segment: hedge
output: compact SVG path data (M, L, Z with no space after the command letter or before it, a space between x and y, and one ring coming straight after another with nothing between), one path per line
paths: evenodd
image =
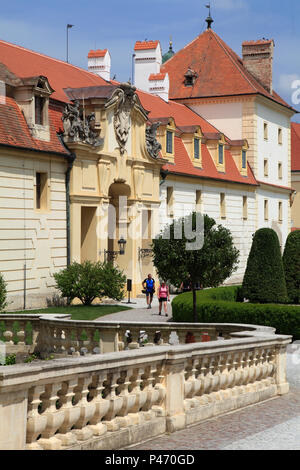
M197 292L197 311L199 323L231 323L248 324L268 326L275 328L277 334L292 335L295 340L300 339L300 307L274 304L262 304L238 303L236 300L241 287L226 287L224 288L211 289ZM193 301L191 293L185 293L176 297L172 302L173 318L173 322L182 322L193 323Z
M271 303L282 304L287 303L288 299L283 264L278 236L274 230L269 228L263 228L258 230L255 234L250 252L248 258L247 265L243 281L243 296L252 303L262 303L267 304Z

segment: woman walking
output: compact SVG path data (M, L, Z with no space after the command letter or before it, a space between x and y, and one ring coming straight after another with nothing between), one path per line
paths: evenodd
M159 315L161 315L162 307L163 304L164 306L165 316L168 316L167 309L167 302L171 300L170 299L169 289L164 280L162 282L158 291L159 307Z

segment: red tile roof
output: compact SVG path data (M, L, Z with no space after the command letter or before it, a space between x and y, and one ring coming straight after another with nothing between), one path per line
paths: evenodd
M158 96L138 90L136 91L144 108L148 111L150 111L149 116L150 119L168 118L172 117L178 127L191 126L196 125L201 127L203 133L213 132L212 133L218 132L215 127L203 118L182 104L171 101L167 102Z
M149 77L149 81L160 81L165 79L166 75L166 73L160 73L156 74L151 74Z
M67 102L68 100L63 90L65 88L74 88L86 86L99 86L109 83L99 76L73 65L24 48L4 41L0 40L0 62L6 65L10 71L21 78L26 77L42 75L47 77L51 86L55 91L50 97L63 102Z
M31 134L23 114L15 101L7 96L5 104L0 102L0 144L29 149L66 154L68 153L61 143L56 133L60 128L62 123L60 119L62 113L57 110L50 107L49 109L50 131L50 142L34 139Z
M263 39L254 41L253 40L249 41L244 41L242 44L242 46L247 45L256 45L271 44L273 42L274 44L274 40L272 39L268 40L266 39Z
M240 173L229 150L225 150L225 173L218 172L211 156L205 144L202 144L202 169L195 167L192 162L181 139L179 137L175 137L175 165L169 163L164 166L164 169L172 173L180 174L189 176L200 177L208 179L220 180L251 185L257 185L257 183L249 165L248 168L248 173L247 177L243 177Z
M159 43L158 39L157 41L138 41L135 43L134 50L149 50L156 49L156 48Z
M291 123L291 170L294 171L300 171L300 124L296 123Z
M298 231L300 230L300 228L299 228L293 227L295 228L291 228L292 233L293 232Z
M98 49L99 50L90 50L88 54L88 58L97 58L104 57L106 54L108 50L106 49L102 50Z
M179 99L242 95L249 94L260 94L277 102L282 105L292 109L287 103L274 92L271 95L245 68L241 59L212 29L207 30L178 52L162 65L161 72L168 72L170 80L170 99ZM193 86L184 86L184 75L190 67L198 75Z

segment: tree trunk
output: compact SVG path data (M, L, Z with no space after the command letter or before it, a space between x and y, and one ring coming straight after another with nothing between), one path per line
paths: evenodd
M193 282L192 286L193 298L193 322L196 323L197 323L197 305L196 292L195 285Z

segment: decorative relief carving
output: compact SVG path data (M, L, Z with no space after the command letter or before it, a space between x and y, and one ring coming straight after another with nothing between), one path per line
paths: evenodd
M106 104L106 108L112 105L115 105L114 116L114 128L116 137L120 150L122 156L125 152L126 144L128 140L130 128L130 118L131 112L138 99L135 92L137 88L128 83L121 83L119 87L114 91L110 99Z
M157 133L157 130L161 123L159 122L155 122L150 126L146 128L146 147L149 154L154 158L157 159L162 148L161 144L158 141L156 137Z
M83 113L80 109L80 104L78 100L75 100L74 103L67 104L63 113L62 119L64 127L64 139L67 141L77 142L81 142L86 143L95 147L102 145L104 139L100 138L98 133L95 129L95 113L92 113L85 117L84 118Z

